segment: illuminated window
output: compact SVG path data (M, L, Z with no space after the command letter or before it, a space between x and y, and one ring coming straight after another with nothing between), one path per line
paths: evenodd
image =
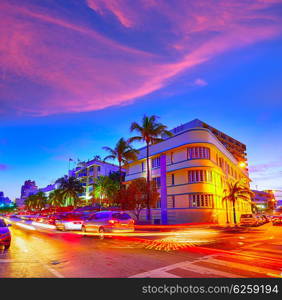
M213 195L211 194L203 194L199 193L197 194L191 194L189 195L189 199L191 207L198 208L212 208L213 206Z
M187 150L187 158L188 160L195 159L210 159L210 149L206 147L189 147Z
M212 182L212 173L211 171L203 170L190 170L192 171L188 171L188 183L205 182Z

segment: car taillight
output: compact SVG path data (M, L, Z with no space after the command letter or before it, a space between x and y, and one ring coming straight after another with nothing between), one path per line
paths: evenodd
M73 224L82 224L82 222L80 221L73 221Z

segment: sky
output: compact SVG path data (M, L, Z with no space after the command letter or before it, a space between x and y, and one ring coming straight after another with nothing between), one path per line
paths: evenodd
M197 118L207 123L246 144L252 187L259 189L282 189L282 55L282 0L179 0L175 1L165 0L1 0L0 5L0 190L13 199L19 197L21 184L28 179L35 180L39 187L44 187L68 172L69 157L75 161L92 159L95 155L106 156L102 146L114 147L119 137L130 137L129 127L132 121L141 121L142 115L158 115L160 121L171 128Z

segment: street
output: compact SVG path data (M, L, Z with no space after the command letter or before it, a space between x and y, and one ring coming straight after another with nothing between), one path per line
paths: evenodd
M269 223L259 227L246 229L241 232L228 232L219 229L205 228L194 228L189 230L199 236L201 232L206 236L213 236L209 241L203 244L200 236L197 243L192 244L188 242L185 247L185 235L179 232L174 235L162 236L138 237L125 237L119 238L106 236L102 239L98 236L87 236L71 232L61 232L41 229L31 230L19 227L15 224L11 227L12 243L8 251L0 250L0 277L26 278L35 277L51 278L76 277L84 278L88 277L101 278L111 277L115 278L142 277L183 278L198 277L281 277L282 266L281 255L282 251L281 232L281 227ZM159 246L168 243L175 246L175 250L165 251L165 247ZM178 246L182 243L182 247Z

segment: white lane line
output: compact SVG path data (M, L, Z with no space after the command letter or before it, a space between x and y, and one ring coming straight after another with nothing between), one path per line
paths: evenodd
M185 266L194 262L204 261L205 259L213 255L208 255L210 256L205 256L192 262L190 261L186 261L166 266L161 268L155 269L148 271L136 274L129 277L127 278L144 277L150 277L150 276L155 274L159 274L159 277L163 277L160 275L163 275L168 278L171 277L171 278L176 276L175 275L167 273L170 270L177 268L183 268L183 266ZM166 274L169 274L169 276L166 276ZM177 275L176 277L178 277Z
M64 276L59 272L51 267L50 267L46 264L41 263L43 267L44 267L51 273L58 278L64 278Z
M228 266L233 267L237 269L247 270L248 272L252 272L259 273L265 275L268 273L272 273L276 271L275 270L262 267L253 266L241 263L235 262L226 261L212 258L210 258L205 261L210 262L219 265L224 265L225 267L227 262L228 264Z
M243 276L227 272L218 270L216 269L200 266L190 263L191 264L182 267L183 269L197 273L199 273L205 275L209 274L213 275L217 275L222 277L233 278L246 278L246 276Z
M129 278L161 278L180 278L180 277L170 273L164 271L154 270L152 271L146 272L138 274L128 277Z

